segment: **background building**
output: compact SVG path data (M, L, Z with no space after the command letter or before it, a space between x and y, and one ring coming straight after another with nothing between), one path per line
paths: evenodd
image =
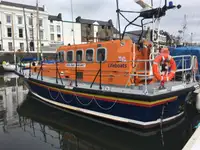
M34 45L36 46L37 36L37 32L36 28L37 22L37 8L34 6L27 5L14 3L10 2L2 1L0 3L0 10L1 30L1 40L0 49L4 51L8 51L19 50L19 49L23 51L27 49L27 42L29 47L31 41L34 41ZM48 36L49 36L47 27L49 23L48 18L48 14L45 9L45 7L39 7L39 19L40 31L38 35L40 34L41 44L42 45L48 45L49 41ZM27 38L26 35L26 31L27 29ZM26 24L26 29L25 27L25 22Z
M56 48L64 44L66 45L71 44L80 44L88 42L94 42L102 40L106 40L117 37L118 32L113 25L112 20L104 21L84 19L80 17L77 17L75 22L69 21L63 21L62 16L63 15L59 13L56 17L55 15L50 15L46 10L45 6L41 7L38 7L38 12L36 6L22 4L10 2L2 1L0 3L0 51L6 52L21 51L35 53L39 50L45 53L50 52L50 53L55 52ZM39 18L39 26L37 23L37 11ZM39 48L36 47L39 46Z

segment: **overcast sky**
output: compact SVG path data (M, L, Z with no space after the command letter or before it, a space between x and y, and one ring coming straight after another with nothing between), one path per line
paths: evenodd
M200 4L200 0L174 0L174 4L181 4L182 8L178 10L172 10L168 11L166 16L161 19L160 28L166 30L172 34L177 35L179 30L182 28L184 21L184 15L187 14L187 25L186 38L189 39L192 32L194 35L192 40L200 42L200 13L199 9ZM102 20L106 21L112 19L115 26L117 25L116 18L116 0L72 0L73 3L74 21L77 16L82 16L80 17L90 19L97 20ZM71 11L71 7L70 0L39 0L39 6L45 5L49 13L53 15L57 15L58 13L62 13L63 19L70 21L72 20ZM132 0L119 0L120 8L126 10L140 10L140 7ZM23 3L33 5L35 6L36 0L17 0L18 3ZM162 7L164 3L164 0L154 0L154 6L160 6L160 2ZM136 15L127 15L131 20ZM122 18L122 26L126 25L126 20L125 22ZM152 0L143 0L150 4ZM8 0L6 1L16 2L16 0ZM129 30L134 30L134 28L129 28Z

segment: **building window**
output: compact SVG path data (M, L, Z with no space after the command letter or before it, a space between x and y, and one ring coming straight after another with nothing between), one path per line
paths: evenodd
M33 21L32 18L29 18L29 25L32 26L33 25Z
M8 42L8 47L9 51L12 51L12 42Z
M86 61L93 61L94 50L92 49L87 49L86 52Z
M72 62L73 60L73 51L68 51L67 54L67 62Z
M18 16L18 24L22 24L22 17L20 16Z
M20 43L20 50L24 51L24 43Z
M98 63L100 61L105 61L106 59L106 50L104 48L100 48L98 49L97 50L97 59Z
M50 25L50 32L54 32L54 26L52 25Z
M11 15L6 15L6 21L7 23L11 23Z
M60 25L57 25L57 32L60 33L61 31Z
M53 20L50 20L50 23L53 23Z
M19 29L19 38L23 38L23 29Z
M29 36L32 40L33 38L33 31L30 27L29 32Z
M77 50L76 53L76 61L80 62L81 61L83 60L83 51L81 50Z
M57 34L57 41L61 41L61 35L59 34Z
M7 30L7 35L8 37L12 37L12 31L11 27L8 27Z
M43 20L41 19L39 19L39 26L41 26L42 28L43 24Z
M40 39L43 40L44 38L44 34L43 30L40 30Z
M29 44L30 48L30 51L34 51L34 42L32 41L31 40Z
M52 41L54 41L54 34L50 34L51 40Z

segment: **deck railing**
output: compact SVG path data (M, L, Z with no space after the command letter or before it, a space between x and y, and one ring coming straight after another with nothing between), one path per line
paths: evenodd
M107 84L102 81L102 79L111 76L114 78L112 75L114 73L119 73L117 74L119 75L115 74L115 77L121 76L123 73L128 75L127 81L125 85L124 86L129 88L128 84L130 80L134 77L142 78L144 81L143 85L144 87L144 93L148 93L147 84L148 86L148 80L153 78L154 76L152 70L152 68L153 60L137 60L133 61L105 61L93 62L73 61L67 64L71 64L73 66L69 67L63 68L59 70L59 62L55 60L55 68L52 68L48 71L52 71L55 73L56 81L57 85L59 83L58 79L63 86L64 84L63 79L60 74L60 70L64 71L68 70L69 71L74 72L75 78L73 81L75 83L75 87L78 87L80 82L82 82L80 78L78 78L78 72L82 70L80 65L87 65L96 64L96 68L83 70L85 71L85 75L83 76L89 76L93 77L93 80L89 82L91 82L90 88L92 88L94 83L98 84L101 91L102 87L102 83L103 85ZM183 55L181 56L175 56L173 57L176 63L177 67L176 74L181 73L182 73L181 78L182 82L186 82L186 74L190 73L191 74L190 79L194 81L196 81L196 76L197 72L194 70L197 70L196 62L197 62L197 56ZM109 69L108 65L112 63L114 63L117 65L124 64L128 66L130 66L125 69L121 70L120 67L118 70L114 69ZM40 79L43 80L43 73L45 69L43 67L43 61L40 62L40 67L37 76L38 80L40 75ZM133 69L138 69L137 67L141 64L144 70L138 70L134 72ZM30 68L29 71L29 78L32 74ZM97 78L98 76L99 80L97 82ZM173 79L176 80L176 77ZM134 66L132 65L135 64ZM131 66L132 68L129 67Z

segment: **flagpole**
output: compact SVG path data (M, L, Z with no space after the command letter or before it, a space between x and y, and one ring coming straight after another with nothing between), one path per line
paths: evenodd
M26 16L25 18L26 14L25 16L25 10L23 6L23 10L24 20L25 29L26 43L26 49L27 53L29 53L28 40L27 28L26 21Z
M38 0L36 0L37 13L36 26L36 30L37 44L37 60L39 61L40 60L39 51L39 31L38 33L39 27L39 11L38 4Z
M14 58L14 64L16 64L16 57L15 46L15 42L14 35L15 37L14 30L14 23L13 19L14 21L13 16L13 12L12 15L12 36L13 44Z

